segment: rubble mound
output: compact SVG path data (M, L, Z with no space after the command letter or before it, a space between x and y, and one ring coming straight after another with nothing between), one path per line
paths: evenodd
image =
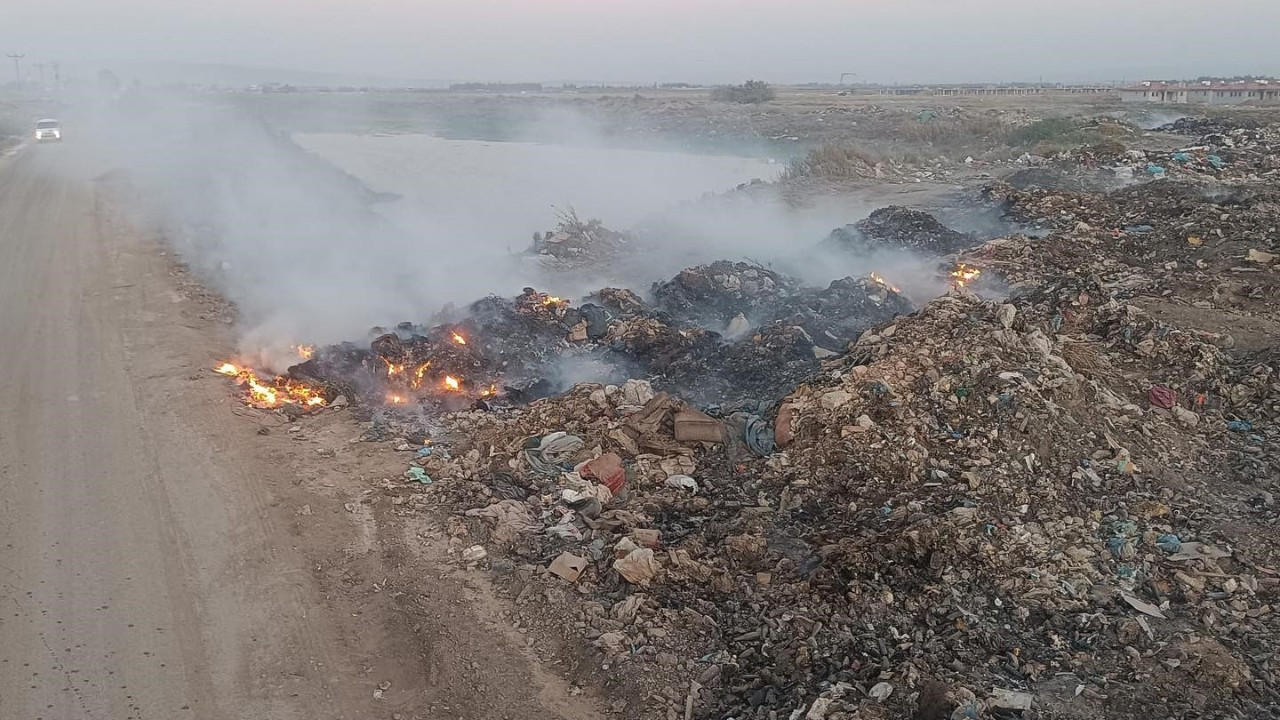
M473 518L452 528L458 542L507 548L526 564L513 579L521 585L575 588L552 605L556 626L575 627L613 664L641 684L687 688L669 706L706 717L905 717L914 711L917 693L939 680L938 707L982 718L1033 707L1047 716L1080 702L1098 717L1142 718L1156 699L1177 716L1264 702L1274 669L1268 648L1280 630L1270 612L1280 580L1269 572L1275 549L1234 545L1218 523L1249 511L1251 475L1231 471L1251 441L1232 429L1232 420L1277 405L1276 368L1238 369L1215 346L1119 303L1079 303L1088 281L1069 281L1006 305L953 294L866 336L763 418L751 410L711 416L636 382L623 387L586 386L507 415L467 412L445 417L452 455L435 454L422 465ZM544 470L543 447L559 448L557 430L576 439L555 469ZM1070 326L1053 327L1065 308L1074 308Z
M834 230L825 242L827 246L860 253L886 248L901 249L935 255L947 255L975 245L978 241L975 236L949 229L928 212L897 206L889 206L875 211L868 217L856 223Z
M583 221L572 211L564 212L556 228L545 233L535 233L532 244L525 254L535 257L552 268L567 269L606 265L627 253L630 249L631 240L626 234L606 228L599 219Z
M1031 167L1016 171L1005 177L1004 182L1018 190L1031 190L1036 189L1066 191L1096 191L1112 189L1118 183L1115 174L1100 169L1088 170L1081 168L1065 169L1050 167Z
M1250 120L1238 119L1199 117L1183 117L1155 129L1160 132L1166 132L1197 136L1213 134L1224 134L1238 129L1253 130L1258 128L1259 124Z

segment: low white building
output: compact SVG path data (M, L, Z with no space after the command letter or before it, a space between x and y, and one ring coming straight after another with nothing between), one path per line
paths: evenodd
M1233 105L1248 103L1280 102L1280 82L1264 81L1231 82L1171 83L1150 81L1118 90L1123 102L1143 103Z

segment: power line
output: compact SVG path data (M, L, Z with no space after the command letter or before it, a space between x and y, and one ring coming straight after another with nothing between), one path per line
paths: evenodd
M25 54L11 53L6 56L14 62L15 81L20 84L21 80L20 63L21 59L25 57Z

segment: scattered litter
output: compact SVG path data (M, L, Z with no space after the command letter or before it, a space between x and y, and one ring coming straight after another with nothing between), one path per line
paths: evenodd
M674 475L669 477L665 480L665 484L669 487L677 488L687 490L695 494L698 492L699 487L697 481L692 477L685 475Z
M571 583L576 582L589 564L586 559L565 551L559 555L548 567L549 572Z

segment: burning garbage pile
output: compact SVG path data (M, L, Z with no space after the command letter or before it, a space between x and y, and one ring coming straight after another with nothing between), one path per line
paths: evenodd
M538 391L526 382L532 369L547 361L563 337L558 326L568 303L530 289L516 299L486 298L473 304L466 320L429 327L403 323L391 330L374 327L367 348L348 343L319 348L311 358L288 369L288 377L336 389L351 402L367 406L398 405L453 411L474 403L502 399L522 402Z
M302 409L312 409L325 406L329 401L323 388L314 387L289 377L278 376L268 380L261 377L251 368L227 362L215 367L215 372L235 379L236 383L243 391L245 401L249 404L261 408L277 408L285 406L292 406Z
M465 410L439 417L440 432L412 466L431 482L390 491L458 511L445 525L459 556L505 558L492 569L519 595L522 625L590 643L615 676L658 689L626 708L626 717L743 718L883 718L1150 717L1152 706L1175 717L1266 717L1279 702L1280 552L1275 541L1280 362L1273 345L1247 350L1229 335L1238 308L1276 323L1278 207L1267 188L1247 184L1185 193L1165 181L1116 193L994 189L1013 211L1053 228L1048 238L1008 236L965 250L946 271L955 289L911 313L890 313L823 357L806 359L804 375L773 402L721 407L664 390L663 384L712 352L741 367L735 344L749 341L765 349L824 331L801 321L806 310L825 323L839 316L821 301L894 304L900 300L883 277L839 281L822 290L797 288L787 277L753 264L718 263L690 269L652 291L652 305L627 290L606 290L589 299L608 315L587 339L661 371L648 380L589 385L501 412ZM988 279L1008 284L1011 296L988 302L969 291ZM1211 320L1185 325L1159 316L1167 307L1191 307Z
M456 410L476 402L491 405L519 404L563 390L575 381L564 379L566 362L589 363L601 379L647 378L661 389L676 390L703 404L776 400L786 388L813 370L821 359L838 353L870 326L912 310L911 304L884 279L840 279L823 288L804 287L800 282L758 265L722 261L686 269L670 281L654 284L652 304L626 289L606 288L577 303L528 288L516 298L489 297L473 303L459 320L428 327L405 322L390 330L375 327L366 348L351 342L317 349L269 385L246 374L250 399L263 408L295 403L305 409L320 407L342 395L348 402L368 406L403 406L438 411Z

